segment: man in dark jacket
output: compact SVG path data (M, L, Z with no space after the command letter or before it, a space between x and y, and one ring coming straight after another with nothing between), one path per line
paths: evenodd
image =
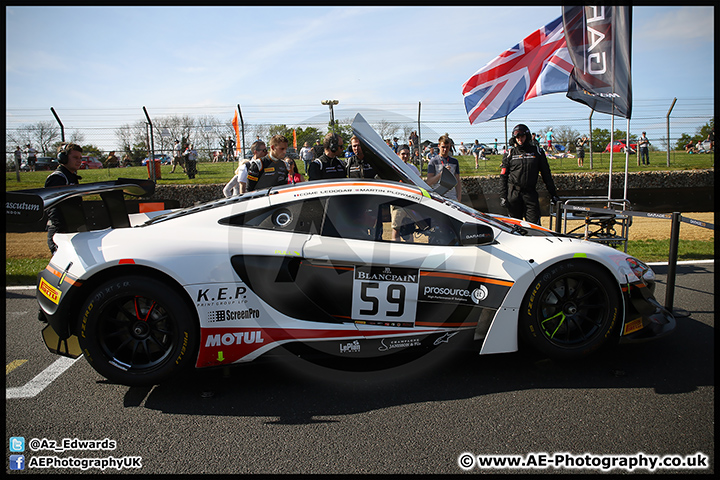
M345 164L337 157L344 153L343 144L343 140L340 135L331 132L326 135L323 144L324 153L310 162L308 170L308 178L310 181L314 180L336 178L346 178Z
M501 172L501 206L507 208L511 217L521 219L525 218L528 222L540 224L540 209L536 187L539 174L541 175L553 202L558 202L557 191L553 181L549 165L544 152L533 144L528 127L523 124L519 124L513 130L511 148L503 158Z
M59 164L58 168L49 175L46 180L44 185L46 188L70 185L78 185L81 177L76 174L81 165L83 152L82 147L76 144L70 143L61 147L57 156ZM48 217L48 232L47 241L50 251L54 254L57 249L57 245L53 242L53 237L56 232L64 232L67 226L64 218L58 207L53 207L48 209L47 213ZM72 198L64 201L67 202L73 202L77 204L78 208L82 208L81 198Z

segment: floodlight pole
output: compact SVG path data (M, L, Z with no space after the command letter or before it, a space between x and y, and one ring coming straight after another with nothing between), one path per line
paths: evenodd
M325 100L321 101L322 106L323 105L329 105L331 120L332 129L333 133L337 133L335 131L335 126L334 113L333 106L338 104L340 102L337 100Z

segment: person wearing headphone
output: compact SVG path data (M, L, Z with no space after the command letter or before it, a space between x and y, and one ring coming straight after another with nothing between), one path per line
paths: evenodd
M69 143L61 146L58 152L57 158L59 163L58 168L47 177L44 186L47 188L70 185L78 185L81 178L77 173L81 166L83 150L81 146L73 143ZM56 232L63 232L65 228L65 223L61 213L56 207L47 209L48 221L48 231L47 242L51 252L54 254L57 249L57 245L53 242L53 237ZM80 203L81 199L79 197L65 200L67 202L75 202Z
M540 224L540 210L538 193L536 189L539 174L541 175L553 202L558 202L557 191L551 173L547 158L542 150L535 146L530 137L531 133L526 125L520 124L514 127L510 142L511 147L508 153L503 157L500 176L501 180L501 186L500 205L507 208L511 217L521 219L525 218L528 222Z
M323 144L324 153L319 157L314 159L310 164L308 171L308 180L314 180L336 178L346 178L345 164L337 157L344 155L343 140L341 136L332 132L326 135Z

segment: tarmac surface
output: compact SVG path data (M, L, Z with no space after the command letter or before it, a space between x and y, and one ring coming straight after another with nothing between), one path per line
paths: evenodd
M118 472L109 462L119 460L128 473L328 473L491 473L595 473L603 470L604 457L619 459L612 473L639 472L714 473L714 261L679 264L673 302L680 317L674 334L648 343L621 346L581 362L560 363L522 353L482 356L466 353L427 355L417 362L378 373L338 373L294 358L193 373L179 381L150 388L134 388L108 383L83 360L65 360L48 353L41 342L34 289L6 289L6 432L10 449L5 470L11 470L10 456L23 455L24 469L47 473L100 473L102 462L90 465L89 459L104 459L105 472ZM500 456L519 455L526 462L522 468L497 467L481 470L479 460ZM646 457L695 468L627 467L628 459ZM659 281L656 299L664 304L667 266L653 265ZM24 437L24 452L11 451L20 441L10 437ZM564 458L561 468L547 465L547 460Z

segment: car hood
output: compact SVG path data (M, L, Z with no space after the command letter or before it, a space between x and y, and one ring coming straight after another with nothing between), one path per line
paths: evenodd
M385 142L358 112L352 122L353 133L360 139L365 156L364 160L374 168L380 178L395 181L400 181L418 186L427 190L434 190L424 180L404 163L400 158Z

